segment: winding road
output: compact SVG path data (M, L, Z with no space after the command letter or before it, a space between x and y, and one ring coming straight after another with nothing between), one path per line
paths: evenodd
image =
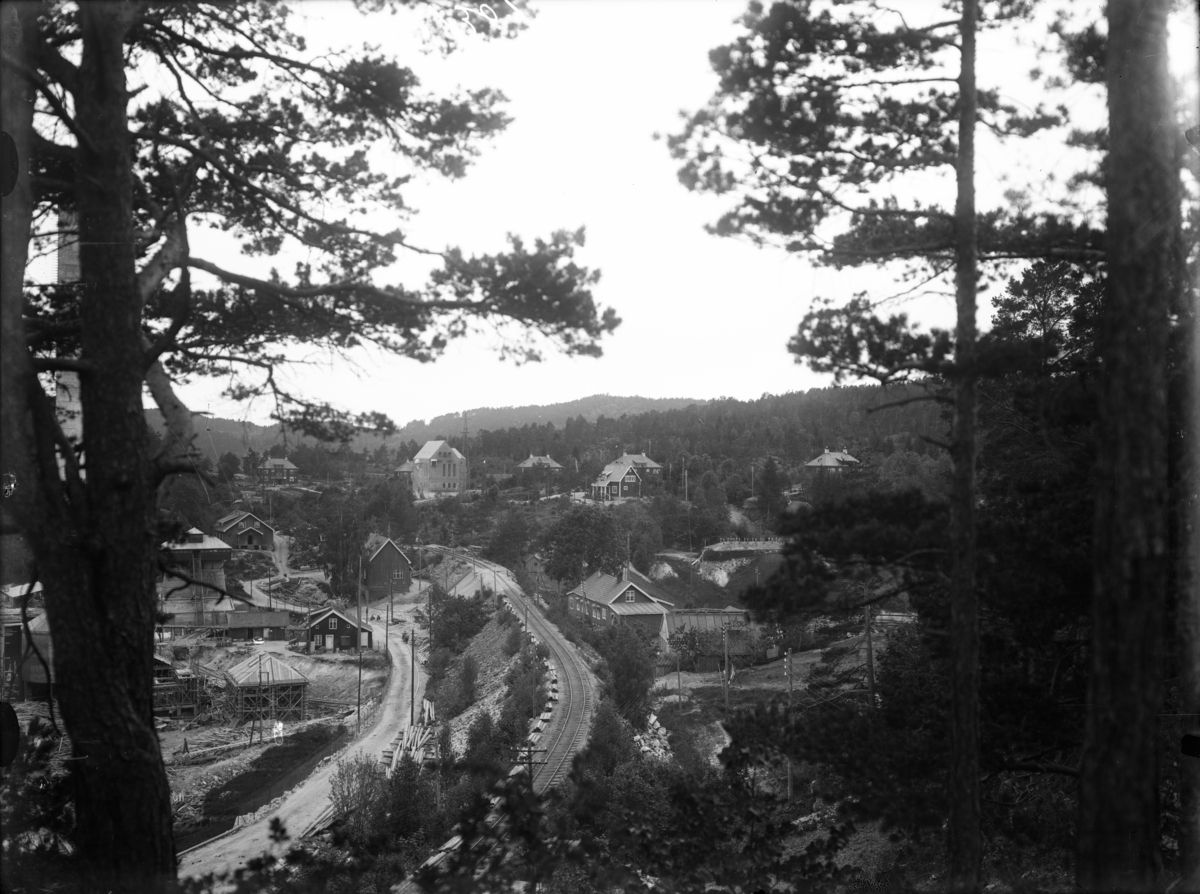
M330 780L336 768L336 760L328 763L295 788L277 809L254 823L239 827L224 835L190 850L180 856L178 871L181 878L215 872L233 871L246 865L247 861L268 852L280 857L292 846L288 843L274 844L269 835L271 818L279 817L294 841L312 827L326 812L330 804ZM347 747L345 755L360 751L377 758L400 731L409 726L411 649L413 644L402 642L402 632L413 629L413 614L421 604L420 594L407 594L396 599L396 614L403 622L391 626L387 632L389 645L394 663L381 708L362 736ZM419 660L416 664L416 702L424 696L425 677ZM387 599L371 605L372 611L382 611Z

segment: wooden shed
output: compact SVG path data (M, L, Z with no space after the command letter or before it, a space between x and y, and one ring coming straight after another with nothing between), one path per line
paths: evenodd
M224 671L228 684L225 688L227 716L236 722L255 719L266 720L299 721L306 719L308 680L304 675L271 654L259 653Z

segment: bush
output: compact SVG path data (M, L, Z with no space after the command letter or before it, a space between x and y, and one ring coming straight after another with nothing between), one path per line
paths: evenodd
M478 669L474 655L464 655L460 675L461 691L463 699L468 706L474 702L476 697L476 686Z
M433 615L432 635L435 646L447 648L457 654L464 650L472 638L482 630L488 619L488 600L484 597L465 598L447 595L435 586L431 599Z
M386 791L385 774L378 761L360 751L350 758L340 760L331 779L330 798L335 814L344 818L344 831L353 843L361 845L379 832L377 826L382 814Z
M507 657L511 657L517 654L522 648L524 642L525 636L524 632L521 628L514 625L510 630L505 642L504 648L504 652Z

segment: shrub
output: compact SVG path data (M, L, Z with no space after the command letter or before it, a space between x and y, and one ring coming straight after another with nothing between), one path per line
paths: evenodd
M464 656L461 669L460 676L462 698L466 705L474 703L476 696L476 687L478 668L474 656L469 654Z
M511 628L505 642L504 649L505 655L509 657L517 654L522 648L525 636L523 630L519 627L514 625Z
M331 779L330 798L335 813L344 817L344 830L352 842L362 845L373 835L378 834L377 824L383 809L387 789L384 772L378 761L360 751L352 757L340 760Z

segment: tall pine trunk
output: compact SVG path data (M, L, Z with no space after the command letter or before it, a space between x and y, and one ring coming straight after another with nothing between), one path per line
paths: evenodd
M81 4L82 53L75 104L78 125L87 138L78 148L77 188L80 249L81 394L86 481L61 505L48 498L31 538L47 594L46 607L55 644L56 691L75 750L76 843L82 869L76 890L154 893L174 885L175 864L169 789L153 722L153 677L155 497L142 404L142 383L146 365L141 346L141 307L136 280L130 137L128 132L124 40L136 9L134 4ZM51 529L46 519L57 518L58 530Z
M1178 288L1179 187L1165 28L1171 0L1109 0L1107 72L1109 115L1109 153L1106 176L1108 204L1108 285L1100 332L1102 372L1098 436L1092 623L1088 708L1080 781L1077 880L1086 891L1149 891L1157 887L1159 872L1158 718L1163 692L1164 611L1168 578L1167 471L1167 356L1173 289Z
M1169 436L1169 487L1172 563L1172 581L1169 594L1173 600L1176 635L1180 722L1175 728L1177 742L1180 734L1200 735L1200 572L1196 566L1200 559L1200 497L1196 494L1200 483L1200 405L1200 333L1195 290L1186 286L1174 290L1180 304L1172 334L1172 379L1169 392L1171 424ZM1200 757L1179 756L1180 820L1178 834L1182 877L1176 894L1200 894Z
M1172 294L1178 303L1172 335L1173 340L1169 446L1169 499L1171 503L1171 547L1175 556L1171 595L1174 600L1177 637L1181 723L1177 731L1200 736L1200 535L1200 348L1200 310L1197 306L1197 290L1200 285L1200 255L1194 249L1189 260L1184 246L1180 245L1181 283ZM1180 826L1178 833L1182 874L1177 894L1200 894L1200 757L1180 756ZM1200 47L1197 46L1196 71L1200 74ZM1193 145L1191 150L1200 155L1200 145Z
M12 2L0 6L0 36L3 64L0 80L0 121L5 136L11 139L16 162L16 176L11 190L0 199L0 420L0 472L7 477L6 483L18 485L5 500L8 509L31 499L35 475L28 447L30 433L25 395L32 374L25 343L22 285L27 258L33 210L33 196L29 166L31 153L34 98L33 83L15 73L18 68L31 68L36 35L37 4ZM12 523L6 512L4 524Z
M956 243L956 389L952 453L954 465L951 505L951 658L952 700L948 848L951 891L972 893L980 888L982 864L979 773L979 654L978 599L975 580L976 543L975 502L977 435L977 386L975 374L977 251L974 185L974 132L976 111L975 55L976 2L963 2L961 33L961 72L959 82L959 137L955 221Z

